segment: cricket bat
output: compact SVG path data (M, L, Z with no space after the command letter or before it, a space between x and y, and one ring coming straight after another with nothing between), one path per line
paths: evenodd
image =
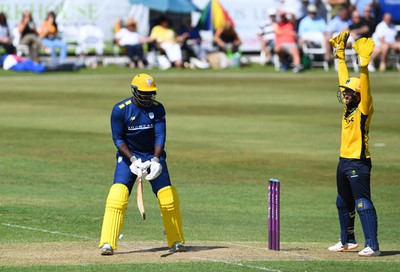
M139 173L137 181L137 205L143 221L144 220L146 219L146 218L144 206L143 197L143 187L142 178L143 174L141 173Z

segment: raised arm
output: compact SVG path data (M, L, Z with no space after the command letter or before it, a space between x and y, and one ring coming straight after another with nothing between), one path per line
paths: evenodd
M333 50L333 54L334 58L338 59L338 71L339 85L344 85L346 80L350 77L349 76L348 70L346 65L345 54L345 48L349 34L349 33L346 29L339 34L333 38L332 37L329 41L332 46Z
M358 64L360 67L360 92L361 100L359 106L360 109L363 114L366 115L370 114L373 110L372 102L372 98L370 90L369 73L368 69L368 65L370 61L370 56L374 49L374 42L369 38L361 38L353 44L353 48L358 55Z

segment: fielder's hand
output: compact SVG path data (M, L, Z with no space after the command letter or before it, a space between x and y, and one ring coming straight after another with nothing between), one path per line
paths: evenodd
M157 157L153 157L150 162L150 173L144 178L149 181L154 179L158 177L161 174L162 170L162 165L159 163L159 159Z
M343 59L345 59L345 49L348 37L349 37L349 31L345 30L333 38L332 37L329 41L331 44L333 48L333 54L334 58Z
M374 49L374 43L370 38L366 38L365 37L358 39L353 45L353 49L355 50L358 55L358 57L357 61L359 66L362 67L368 66L368 65L370 61L370 56L372 53Z

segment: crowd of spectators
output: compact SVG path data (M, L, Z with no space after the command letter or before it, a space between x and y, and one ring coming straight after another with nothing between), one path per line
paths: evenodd
M265 18L255 30L261 46L260 60L262 64L274 64L276 69L278 63L280 70L285 71L289 69L296 73L304 70L304 44L312 42L312 46L326 49L322 57L326 63L333 64L332 51L329 43L329 39L344 30L349 29L350 35L347 47L351 50L351 43L362 37L371 37L376 45L369 70L374 72L379 66L380 71L386 71L388 56L392 53L399 54L400 46L398 31L393 24L391 15L387 12L383 16L382 21L378 21L379 0L280 0L281 5L267 10ZM238 56L240 61L242 41L231 22L227 21L224 27L213 30L212 48L205 47L199 29L188 19L183 20L180 28L173 28L168 17L162 15L154 23L148 36L141 35L137 28L137 21L133 18L128 18L124 22L120 21L120 27L115 31L114 42L120 48L120 52L128 57L130 68L144 68L154 64L155 60L149 62L147 53L157 51L157 57L161 56L169 63L167 68L172 67L210 68L209 55L214 52L219 52L227 57ZM41 50L46 49L49 53L53 62L63 63L67 56L67 43L60 37L56 20L56 14L50 11L38 27L35 23L30 12L25 10L17 27L19 38L19 44L28 47L28 57L36 63L40 62ZM12 34L8 25L6 15L0 11L0 46L5 53L12 54L16 52L12 39Z
M262 51L261 55L264 59L265 64L271 63L274 54L279 55L280 66L281 70L287 70L289 63L295 72L300 72L304 67L299 62L304 52L302 50L305 39L309 40L312 37L324 36L323 40L314 39L313 46L327 48L323 57L326 62L333 63L332 54L332 49L329 43L329 39L346 29L351 33L347 46L350 50L353 42L362 37L369 37L373 39L376 45L372 58L371 64L369 67L370 71L375 71L378 66L380 71L385 71L388 55L392 52L398 55L400 50L400 44L398 32L392 22L392 18L389 13L385 13L381 22L378 22L377 8L379 7L379 1L375 0L366 1L362 0L343 1L341 0L328 0L327 2L319 0L313 1L304 0L300 1L283 0L281 6L276 10L268 10L266 16L266 20L261 22L257 33L261 44ZM286 31L282 30L284 24Z

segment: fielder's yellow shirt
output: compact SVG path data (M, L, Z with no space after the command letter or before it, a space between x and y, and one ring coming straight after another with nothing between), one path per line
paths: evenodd
M370 92L369 73L367 67L360 67L360 94L361 100L356 109L355 109L350 113L346 113L346 108L345 108L342 120L341 147L340 148L340 157L344 158L357 159L370 158L371 154L369 152L368 145L369 135L368 137L370 123L373 112L374 111L372 97ZM339 85L344 85L345 81L349 78L349 76L345 61L339 60L338 66L339 78Z

